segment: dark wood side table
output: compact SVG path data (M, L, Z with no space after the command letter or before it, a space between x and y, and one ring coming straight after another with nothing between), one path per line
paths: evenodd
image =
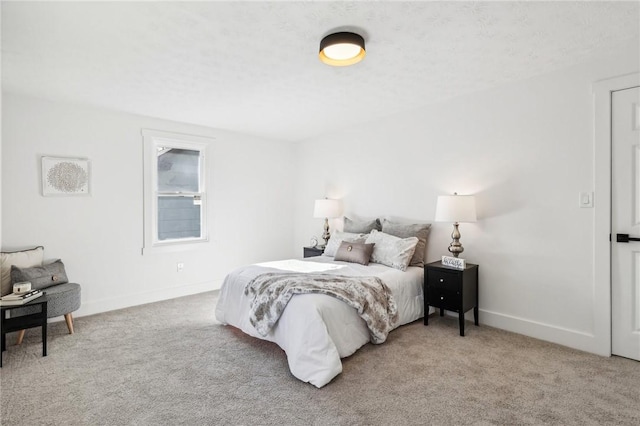
M459 318L460 336L464 336L464 314L472 308L474 312L474 323L478 327L478 265L467 263L464 270L453 269L444 265L439 261L425 265L424 269L425 273L423 293L425 310L424 325L428 325L428 307L433 306L440 309L440 316L444 316L444 310L458 312Z
M319 256L323 254L325 247L326 246L316 246L314 247L304 247L304 258Z
M0 355L0 367L2 367L2 354L6 349L6 334L12 332L35 327L42 327L42 339L43 357L47 355L47 304L48 300L46 295L43 295L25 304L13 306L4 306L0 307L1 348ZM7 314L14 309L24 308L25 307L39 307L38 311L33 313L11 318L7 318Z

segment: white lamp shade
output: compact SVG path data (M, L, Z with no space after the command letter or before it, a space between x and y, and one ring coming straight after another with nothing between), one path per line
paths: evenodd
M339 217L342 213L342 203L340 200L326 199L322 199L320 200L315 200L314 211L313 217L318 218L334 218Z
M475 197L471 195L449 195L447 196L438 196L437 204L436 208L435 221L440 222L476 222L477 219L476 214Z

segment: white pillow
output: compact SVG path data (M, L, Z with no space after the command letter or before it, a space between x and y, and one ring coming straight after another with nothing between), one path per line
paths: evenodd
M0 268L1 278L0 295L4 296L4 295L12 293L13 290L11 282L11 266L14 265L21 268L29 268L38 266L42 266L44 253L44 249L41 245L32 249L13 252L2 252L0 256Z
M362 243L366 240L368 234L362 234L337 231L334 231L329 240L325 248L323 255L334 257L342 241Z
M381 232L373 229L366 240L367 244L371 243L375 244L371 257L371 262L378 263L403 271L405 271L410 262L415 251L419 239L415 237L401 238Z

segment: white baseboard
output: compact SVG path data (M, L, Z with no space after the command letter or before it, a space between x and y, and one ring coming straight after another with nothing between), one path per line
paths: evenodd
M223 279L219 280L161 289L149 292L129 294L102 300L83 302L79 310L73 313L73 317L80 317L150 303L191 295L220 289L222 285Z
M610 348L603 348L595 335L587 332L559 327L518 317L508 315L480 309L479 314L479 319L480 325L486 325L535 338L603 356L610 356ZM468 319L469 313L466 314Z

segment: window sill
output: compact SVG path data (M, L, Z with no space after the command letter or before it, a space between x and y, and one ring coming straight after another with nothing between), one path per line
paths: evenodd
M168 243L162 243L142 248L142 255L168 253L181 252L199 249L205 247L205 244L209 242L208 238L206 239L202 239L191 241L178 242Z

